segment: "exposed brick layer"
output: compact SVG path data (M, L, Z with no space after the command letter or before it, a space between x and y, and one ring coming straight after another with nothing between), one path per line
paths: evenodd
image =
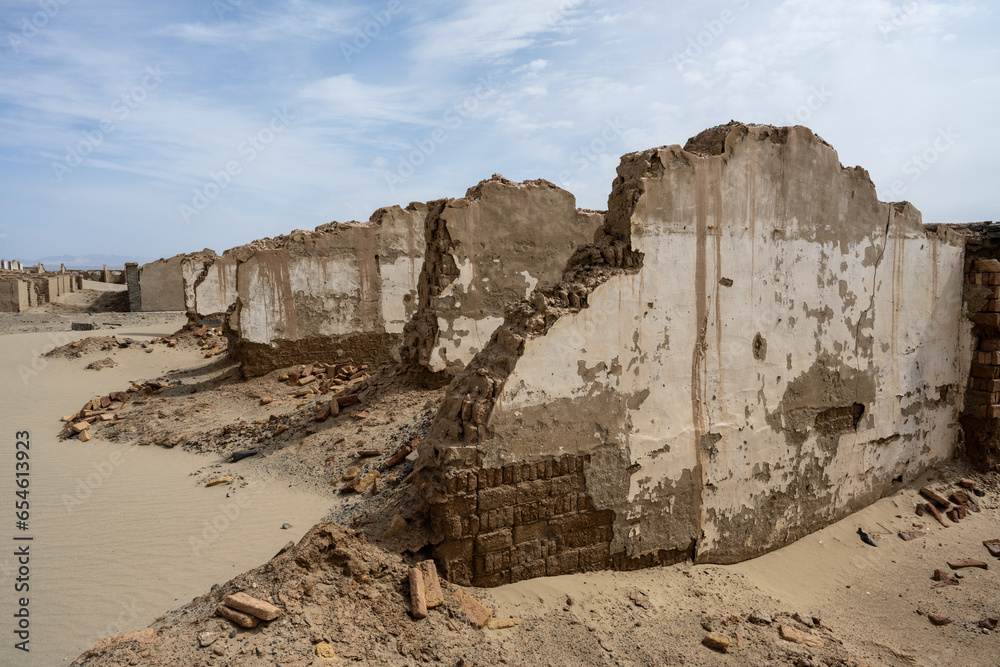
M961 420L965 432L967 453L974 462L987 469L1000 465L1000 261L982 257L984 252L974 252L966 259L965 276L967 303L971 303L970 294L976 292L979 297L974 303L983 303L977 312L970 313L977 342L972 362L964 409ZM985 251L991 255L996 255L996 248Z
M585 476L590 457L569 455L558 459L486 469L467 468L453 471L446 479L445 495L440 502L429 505L433 529L446 539L436 547L435 556L448 580L458 584L489 587L536 577L605 569L631 569L678 562L691 556L691 551L662 551L633 558L611 552L614 516L613 511L596 509L586 493Z
M255 377L296 364L318 361L331 363L344 358L354 358L373 367L393 363L393 351L399 348L402 337L394 334L372 333L362 335L333 338L320 337L294 341L283 340L269 345L230 340L232 358L240 363L245 377Z

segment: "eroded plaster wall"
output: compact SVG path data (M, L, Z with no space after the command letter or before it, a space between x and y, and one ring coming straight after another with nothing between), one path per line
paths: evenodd
M464 198L429 203L426 234L428 259L422 279L420 310L407 331L408 362L432 373L458 373L487 344L494 331L503 323L506 305L531 297L537 287L553 285L561 276L567 260L580 245L590 243L596 230L604 223L603 213L576 209L574 195L542 179L517 183L496 175L469 189Z
M962 316L963 241L945 227L927 233L912 205L881 203L865 170L841 167L835 150L807 129L732 124L706 131L682 147L670 146L624 156L611 195L603 239L570 261L578 267L562 284L521 304L449 391L421 453L422 483L439 540L438 555L449 577L484 585L592 567L630 567L692 556L703 562L735 562L781 546L875 500L954 450L971 352L969 324ZM538 474L568 459L581 469L574 476ZM509 496L511 516L491 514L495 495Z
M368 363L392 362L401 344L403 327L417 307L417 282L423 263L426 205L412 204L406 208L396 206L378 210L368 222L331 223L317 227L315 231L297 231L285 236L261 240L226 251L220 257L208 251L187 257L184 267L186 306L190 319L224 316L234 356L243 364L244 373L253 376L298 362L354 356Z

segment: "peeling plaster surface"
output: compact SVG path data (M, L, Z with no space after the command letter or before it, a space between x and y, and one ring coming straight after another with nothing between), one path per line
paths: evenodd
M574 195L544 180L515 183L497 175L469 189L465 198L448 201L439 217L452 247L446 249L459 272L452 281L433 292L429 308L439 324L434 347L429 354L431 371L461 371L503 321L505 306L530 296L538 285L553 285L560 279L566 263L577 247L590 242L597 228L603 224L603 213L576 209Z
M450 322L440 317L438 321L439 333L439 345L434 348L430 366L430 370L437 372L446 370L450 364L459 363L464 367L489 341L492 334L503 322L503 318L489 317L478 319L458 317Z
M373 218L379 220L380 226L378 255L382 298L381 307L385 333L401 334L405 325L416 310L418 301L418 284L425 254L425 219L427 215L427 204L415 203L404 209L398 206L380 210Z
M841 168L835 150L803 127L778 129L738 125L727 136L723 155L705 155L672 146L625 156L618 174L642 179L626 232L645 259L638 275L616 275L591 293L588 308L561 318L545 335L529 340L492 414L493 441L483 446L485 467L613 447L626 454L618 468L621 490L614 498L590 488L598 508L616 511L614 550L633 554L682 547L696 539L699 560L731 563L776 548L888 493L896 476L910 477L955 449L961 396L971 354L962 309L963 248L960 242L923 231L919 213L912 206L880 203L865 170Z
M416 307L417 280L422 266L425 243L423 233L426 205L416 204L404 209L398 206L377 210L369 223L330 223L310 232L297 231L275 239L266 239L232 249L220 257L190 258L184 266L185 289L188 293L188 312L197 317L228 313L228 323L240 342L264 345L366 334L398 334Z
M193 309L198 316L205 317L220 313L225 313L235 304L237 297L237 261L230 255L223 255L204 269L202 282L194 287L194 305L188 309L190 313Z

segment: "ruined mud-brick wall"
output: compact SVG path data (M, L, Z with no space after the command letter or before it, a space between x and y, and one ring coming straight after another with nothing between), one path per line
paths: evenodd
M975 348L961 421L964 431L966 454L975 464L987 470L1000 466L1000 225L982 223L960 227L966 235L965 286L964 294L966 313L973 323L972 331Z
M12 312L19 313L31 307L28 289L28 282L15 278L5 278L0 280L0 311L5 312Z
M417 281L423 262L426 206L413 203L405 209L397 206L378 210L368 222L328 223L311 232L303 231L234 248L218 256L208 251L188 256L183 266L186 308L190 318L223 317L233 357L241 363L245 375L254 376L296 363L352 357L375 365L396 360L404 326L416 309Z
M426 259L420 276L418 312L407 326L404 362L412 369L450 375L459 372L483 348L503 320L506 306L531 297L536 288L550 286L560 278L566 262L578 246L590 243L596 230L603 224L603 213L576 209L575 196L543 179L516 183L496 175L469 189L464 198L429 202L425 233L427 246Z
M142 265L139 269L138 281L140 294L140 306L143 312L168 311L185 311L183 265L188 255L177 255L172 257L158 260ZM104 280L106 271L91 271L91 280ZM92 274L97 274L96 279Z
M947 228L927 232L912 205L881 203L865 170L842 167L833 148L804 127L776 128L733 123L704 132L687 143L624 156L610 197L607 221L595 245L575 253L561 282L512 308L503 326L451 386L420 452L419 481L436 535L436 555L449 579L489 585L550 572L645 565L691 557L700 562L737 562L787 544L872 502L953 452L972 348L962 316L963 240Z
M141 292L139 282L139 268L137 262L129 262L125 264L125 276L128 294L130 312L141 312Z

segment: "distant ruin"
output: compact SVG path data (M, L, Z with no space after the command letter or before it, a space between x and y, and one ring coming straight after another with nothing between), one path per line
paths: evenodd
M1000 463L1000 225L925 225L912 204L880 202L866 170L841 166L835 149L806 128L732 123L707 130L687 142L623 156L605 212L576 209L574 196L544 180L515 183L496 175L468 190L466 197L378 209L368 222L333 223L217 253L207 250L128 268L133 308L184 310L192 321L220 320L230 340L230 353L249 377L299 363L353 356L430 386L451 385L420 451L416 484L429 518L435 558L450 581L486 587L538 576L608 568L629 569L679 561L732 563L781 547L890 493L936 462L962 451L986 469Z

